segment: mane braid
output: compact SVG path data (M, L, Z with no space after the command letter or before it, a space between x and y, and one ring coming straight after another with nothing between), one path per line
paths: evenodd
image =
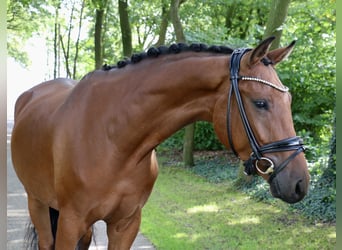
M134 53L130 58L126 58L122 60L118 61L116 65L110 65L104 64L101 69L105 71L110 71L108 70L122 68L129 64L135 64L147 58L155 58L159 56L159 55L176 54L183 52L189 51L198 52L207 52L221 54L231 54L234 50L231 48L226 46L214 45L209 46L205 44L201 43L194 43L189 45L185 43L174 43L168 47L163 45L158 47L151 47L145 52L138 53Z

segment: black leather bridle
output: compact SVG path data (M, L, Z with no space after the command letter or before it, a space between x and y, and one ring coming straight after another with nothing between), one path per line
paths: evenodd
M245 175L250 175L259 173L269 175L269 182L271 183L275 176L285 168L289 162L297 156L297 155L305 150L303 142L301 138L296 136L273 142L260 146L258 143L248 120L240 93L238 84L239 80L247 80L259 82L283 92L287 92L289 88L282 88L267 81L259 78L240 76L239 75L240 62L243 55L252 49L241 48L233 51L230 61L230 73L231 85L228 97L227 118L227 126L228 138L231 148L235 155L238 155L234 147L232 138L230 112L233 92L234 93L243 125L249 141L252 151L249 159L244 162L245 170ZM281 152L283 151L295 151L283 162L278 166L275 167L273 162L270 158L263 156L265 153ZM260 169L259 165L262 162L267 165L267 170L264 171Z

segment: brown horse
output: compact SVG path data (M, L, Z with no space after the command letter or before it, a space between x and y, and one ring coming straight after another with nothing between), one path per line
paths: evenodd
M300 201L307 193L309 182L309 175L301 141L295 134L291 112L291 96L276 74L274 66L290 54L295 42L286 47L268 51L274 37L262 41L255 49L234 50L221 46L215 46L175 44L169 47L151 48L146 53L134 54L130 60L118 62L118 66L108 66L87 74L79 83L66 79L57 79L40 84L23 93L17 100L15 110L15 123L12 136L12 156L14 168L27 193L30 216L39 238L39 249L74 249L78 244L86 250L91 240L91 226L100 219L106 222L109 245L108 249L129 249L137 234L141 219L141 211L151 192L158 173L158 167L154 149L164 140L185 125L200 120L212 122L217 136L227 149L231 149L245 162L247 174L257 173L269 182L271 191L274 196L291 203ZM50 214L59 213L56 240L50 227L56 226L56 222L50 222Z

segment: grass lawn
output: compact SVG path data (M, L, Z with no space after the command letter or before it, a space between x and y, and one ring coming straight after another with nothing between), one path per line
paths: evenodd
M282 201L278 200L273 204L267 204L251 199L247 195L235 190L231 181L224 181L220 183L211 183L203 178L180 167L161 166L159 175L152 194L143 210L141 229L142 233L151 240L158 250L167 249L178 250L187 249L244 249L248 250L253 249L316 249L320 250L327 249L335 249L336 241L336 234L335 225L315 224L298 214L290 212Z

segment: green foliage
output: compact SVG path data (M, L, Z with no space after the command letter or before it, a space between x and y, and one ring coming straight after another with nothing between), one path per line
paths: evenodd
M312 179L310 185L310 189L308 194L306 198L301 202L297 204L292 205L291 207L301 211L310 218L314 220L318 220L328 222L336 222L336 186L334 185L335 181L331 181L327 178L322 178L322 173L328 163L319 161L317 165L313 166L310 172Z
M22 66L27 67L31 63L25 50L25 45L29 38L34 34L38 34L40 30L44 27L45 23L40 21L47 21L39 15L42 13L46 13L46 6L43 1L34 1L12 0L8 0L7 3L7 49L8 55L12 57L19 62Z
M134 48L135 52L140 52L150 47L157 42L158 34L161 21L162 9L162 1L130 1L130 19L132 27L134 27L133 32Z
M193 173L203 177L210 182L214 183L218 183L226 181L232 181L236 179L238 169L238 165L232 161L228 161L227 157L208 156L210 157L202 157L196 161L196 165L188 169Z
M249 0L239 1L233 0L229 1L221 0L208 1L203 0L199 1L187 1L181 6L180 13L188 42L203 42L211 44L216 44L235 45L236 43L230 43L234 40L244 41L243 46L253 41L262 39L264 27L266 22L269 9L270 0L265 1L259 0Z
M315 163L310 167L311 183L310 190L308 196L300 203L293 205L293 209L294 208L301 211L309 217L316 220L331 221L336 221L336 131L335 129L329 146L330 152L329 157L322 157ZM334 128L335 128L336 124L334 122Z
M290 7L288 20L285 25L282 41L290 41L297 38L297 44L289 60L279 66L279 74L284 84L289 85L293 100L292 108L295 126L297 131L300 131L313 139L313 145L321 144L329 141L332 130L332 117L336 96L336 89L335 85L336 79L336 59L335 55L336 51L336 33L335 31L336 21L335 0L322 1L314 1L310 4L310 8L307 8L306 2L298 1L294 1Z
M184 129L181 129L174 134L163 142L158 146L158 151L163 151L161 152L172 150L181 150L183 145Z
M198 150L219 150L223 149L223 145L220 143L215 134L213 128L212 124L205 122L198 122L196 123L195 134L195 149Z
M212 124L211 124L207 122L196 122L195 133L194 143L195 145L195 150L219 150L223 149L223 146L219 141L214 132ZM174 149L181 150L183 145L184 129L181 129L172 136L162 143L159 147L160 150Z

